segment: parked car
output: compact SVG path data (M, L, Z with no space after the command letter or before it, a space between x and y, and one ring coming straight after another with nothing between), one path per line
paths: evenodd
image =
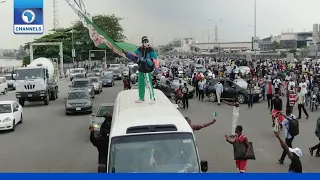
M207 82L206 86L205 91L206 96L208 97L210 101L214 102L217 100L215 88L215 84L219 82L223 85L224 89L224 90L221 96L221 99L228 100L232 100L235 98L237 98L238 102L242 104L243 103L247 102L248 98L248 90L240 86L236 83L227 78L222 78L220 79L213 79ZM258 90L254 90L253 96L253 100L255 101L259 101L262 96L262 92L261 89L256 89Z
M101 82L100 77L90 77L89 80L90 80L90 84L93 86L95 94L100 94L101 91L102 93L102 80Z
M66 99L65 103L65 107L66 115L68 115L76 113L92 113L92 109L93 103L92 98L87 90L83 89L75 90L73 89L68 92L68 96Z
M106 74L104 75L103 75L101 79L102 83L103 88L104 87L108 87L106 86L111 87L109 86L113 87L115 83L114 79L112 75L113 74Z
M91 72L91 76L101 76L102 72L102 69L98 68L94 68L96 69L92 69Z
M168 78L164 78L159 81L159 84L157 88L163 92L166 96L171 97L175 94L175 91L179 88L180 84L179 85L179 80L174 80L170 81ZM193 98L194 96L195 90L196 89L188 84L189 94L189 98ZM188 82L186 82L182 80L182 85Z
M91 115L90 118L90 125L94 127L94 136L97 137L100 135L100 128L102 123L104 122L105 118L104 119L103 115L106 111L110 113L111 114L113 114L114 107L114 103L105 103L101 104L96 113Z

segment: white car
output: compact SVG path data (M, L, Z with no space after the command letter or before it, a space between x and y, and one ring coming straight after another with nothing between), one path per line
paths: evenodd
M23 113L22 106L15 101L0 101L0 130L9 130L14 131L17 124L21 124L23 121Z
M8 74L6 75L5 76L8 88L9 89L15 90L16 86L15 84L15 80L12 79L12 75L14 79L15 77L15 75Z

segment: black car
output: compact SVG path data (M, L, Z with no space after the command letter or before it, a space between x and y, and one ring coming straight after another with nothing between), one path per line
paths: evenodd
M91 79L85 78L83 79L75 79L72 81L72 85L70 86L70 90L78 90L82 89L87 90L87 92L92 96L90 97L94 98L95 92L94 87L91 85L90 80Z
M217 101L216 91L215 89L215 85L219 82L222 84L224 89L222 94L221 95L221 99L228 100L232 100L236 97L239 103L241 104L247 102L248 98L248 90L241 87L229 79L227 78L222 78L220 79L213 79L207 82L205 90L205 93L209 100L213 102ZM254 90L253 99L253 101L259 101L262 96L262 94L261 90Z
M113 75L111 74L106 74L102 76L101 80L102 82L102 86L105 87L113 87L115 83L114 80Z
M163 92L166 96L171 97L179 87L180 86L179 79L170 81L169 79L165 78L164 78L160 80L157 88ZM193 86L187 85L189 90L189 98L193 98L194 96L195 90ZM187 82L182 80L181 86L182 85Z
M114 73L112 73L115 80L121 80L122 78L122 72L119 70L117 69L112 72Z
M83 89L79 90L70 90L68 93L68 97L66 98L65 105L66 115L67 115L78 113L92 113L92 106L93 104L92 99L90 95L87 90Z

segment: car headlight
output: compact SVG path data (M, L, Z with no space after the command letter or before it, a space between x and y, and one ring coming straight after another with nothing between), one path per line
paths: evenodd
M92 104L93 103L89 102L84 105L84 106L88 107L92 105Z
M2 122L9 122L13 120L9 117L5 118Z
M68 107L74 107L72 105L68 104L65 105Z

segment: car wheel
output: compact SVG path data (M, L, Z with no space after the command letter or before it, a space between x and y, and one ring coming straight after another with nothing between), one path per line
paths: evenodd
M211 102L215 102L217 99L216 94L213 92L212 91L209 95L209 99Z
M15 120L13 120L12 128L11 131L15 131L16 123L15 125Z
M66 115L70 115L70 113L69 112L65 112Z
M241 104L245 103L245 99L246 99L244 95L242 94L238 94L237 99L240 104Z
M22 124L23 122L23 116L22 113L20 119L19 124Z

